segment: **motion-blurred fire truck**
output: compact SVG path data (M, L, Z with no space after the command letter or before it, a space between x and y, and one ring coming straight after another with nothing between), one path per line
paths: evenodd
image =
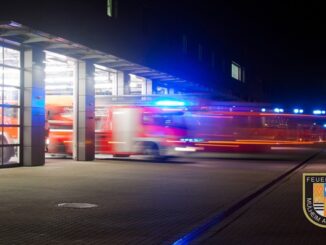
M187 147L182 139L188 136L184 116L185 111L181 108L169 108L157 106L115 105L111 106L96 108L95 127L95 152L98 154L109 154L118 157L125 157L133 155L142 155L151 158L163 158L178 155L177 153L181 151L194 151L194 148ZM56 100L52 104L47 100L48 121L48 125L47 152L53 154L65 154L72 155L73 127L72 104L65 102L61 99L62 104Z

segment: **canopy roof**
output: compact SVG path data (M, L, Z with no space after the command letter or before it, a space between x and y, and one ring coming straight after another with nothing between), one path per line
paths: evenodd
M140 65L107 53L87 47L81 44L77 43L40 31L28 27L13 21L9 21L7 22L0 22L0 41L4 41L14 42L22 46L29 46L36 44L46 50L54 52L82 60L90 60L95 63L110 68L129 73L166 84L170 83L182 85L184 87L193 88L191 90L204 91L208 89L198 84L193 83L172 75L144 66Z

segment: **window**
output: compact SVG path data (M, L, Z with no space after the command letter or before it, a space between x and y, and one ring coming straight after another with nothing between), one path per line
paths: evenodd
M114 16L113 15L113 0L107 0L107 15L110 17Z
M20 86L21 84L20 77L21 73L20 60L20 51L13 49L0 46L0 166L3 165L18 164L20 161L19 157L20 143L20 121L21 103L20 98L21 90Z
M237 80L241 81L241 69L240 65L236 64L238 63L232 62L231 67L231 74L232 78L236 79Z

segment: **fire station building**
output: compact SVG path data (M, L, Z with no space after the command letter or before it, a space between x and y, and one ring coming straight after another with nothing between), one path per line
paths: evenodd
M89 48L80 44L30 28L15 22L11 21L0 24L0 106L1 132L0 166L3 167L20 165L27 166L43 165L45 161L46 119L47 113L45 109L46 99L55 98L57 103L63 102L59 96L71 96L73 103L73 156L74 160L88 161L94 159L95 96L117 97L124 96L142 96L156 94L173 94L204 90L201 86L186 81L178 77L127 61L113 55ZM183 91L179 91L172 87L182 87ZM169 85L164 87L164 83Z

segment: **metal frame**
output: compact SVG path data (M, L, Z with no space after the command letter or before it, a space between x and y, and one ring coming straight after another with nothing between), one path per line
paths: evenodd
M18 166L22 166L23 152L23 132L22 128L23 122L23 115L24 99L22 90L23 82L23 73L24 67L22 51L22 48L19 44L15 45L12 43L4 42L0 38L0 47L13 49L19 51L20 63L20 68L4 64L1 64L1 67L13 68L19 70L20 76L20 86L13 86L1 84L0 86L3 88L6 87L10 87L19 89L19 105L15 105L5 104L2 103L3 101L0 102L0 108L18 108L19 110L19 117L18 124L6 124L0 123L1 131L3 133L5 127L11 127L19 129L18 135L19 139L19 144L8 144L4 145L1 143L2 158L1 161L0 168L5 168ZM9 164L5 165L3 161L3 149L6 147L18 147L19 149L18 159L18 163ZM2 118L4 118L4 109L2 109L2 114Z

